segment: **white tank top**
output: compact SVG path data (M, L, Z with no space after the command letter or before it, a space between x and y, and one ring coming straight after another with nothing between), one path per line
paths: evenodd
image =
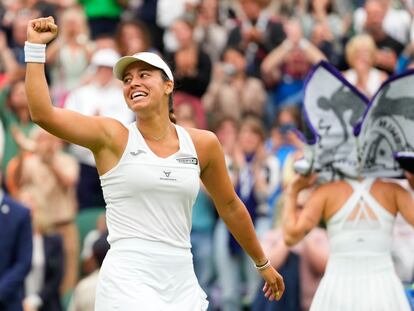
M119 239L134 238L152 241L160 241L176 247L191 248L190 240L192 208L200 187L200 166L194 145L190 136L182 127L175 125L179 140L179 150L171 156L164 158L159 157L153 153L138 130L134 121L128 127L129 132L128 143L118 164L100 177L106 206L106 217L109 234L108 239L110 245Z

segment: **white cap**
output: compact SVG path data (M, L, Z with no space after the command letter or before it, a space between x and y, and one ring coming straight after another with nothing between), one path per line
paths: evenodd
M141 61L146 63L163 71L171 81L174 81L173 75L171 70L165 62L158 54L150 52L141 52L135 54L131 56L126 56L119 59L114 66L113 70L116 78L122 80L125 69L131 64L138 61Z
M120 54L115 51L114 49L108 48L104 48L96 51L93 55L91 59L91 65L94 66L114 67L116 63L120 57Z

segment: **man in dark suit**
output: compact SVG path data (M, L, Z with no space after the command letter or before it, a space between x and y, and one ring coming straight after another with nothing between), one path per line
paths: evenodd
M31 267L32 253L32 230L30 212L28 209L14 201L0 189L0 311L23 311L22 303L24 291L24 280Z

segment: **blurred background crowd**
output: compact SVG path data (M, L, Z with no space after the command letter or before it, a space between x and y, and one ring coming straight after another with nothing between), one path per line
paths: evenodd
M21 259L31 250L33 255L26 269L19 270L24 279L24 311L92 310L97 273L107 250L104 202L92 154L82 147L67 144L36 126L30 119L24 85L24 45L28 20L42 16L54 16L61 34L47 47L46 70L50 91L55 105L90 115L110 116L128 125L135 118L124 102L121 83L113 78L112 67L119 57L145 51L159 52L171 67L175 77L175 113L179 125L214 131L222 144L235 189L248 209L267 254L273 264L284 276L287 290L279 303L268 303L262 297L260 280L254 266L218 218L208 194L201 188L193 212L192 240L195 270L201 285L210 297L210 311L275 310L296 311L307 310L326 265L329 247L323 223L296 246L290 249L284 244L280 224L284 187L294 175L292 164L302 153L302 142L294 133L303 127L302 104L305 79L314 64L325 59L342 72L345 78L367 97L372 97L385 79L414 67L414 2L409 0L105 0L0 0L0 139L2 192L30 210L32 228L29 235L34 249L20 247L19 252ZM393 253L397 273L407 287L414 282L414 229L401 220L396 223ZM17 282L8 275L0 253L0 308ZM1 240L13 239L3 218L10 214L10 206L1 197L0 218ZM0 252L10 247L10 243L0 241Z

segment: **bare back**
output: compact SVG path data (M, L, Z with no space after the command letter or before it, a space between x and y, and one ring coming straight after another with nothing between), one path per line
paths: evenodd
M391 181L387 181L380 179L376 179L369 190L369 192L382 208L391 214L396 215L399 211L405 219L414 226L414 209L413 200L409 192L396 183ZM344 205L353 193L353 189L349 183L345 181L338 181L323 186L322 192L325 197L325 201L323 213L323 218L326 222L333 217ZM368 208L368 217L375 217ZM356 213L350 215L352 218Z
M353 190L351 186L348 182L341 180L328 185L326 185L326 191L324 191L326 197L326 201L325 208L323 212L323 219L327 221L335 214L337 213L346 202L352 194ZM393 186L391 182L386 182L379 179L374 181L369 192L378 203L385 209L394 215L397 213L398 209L394 195L392 190Z

